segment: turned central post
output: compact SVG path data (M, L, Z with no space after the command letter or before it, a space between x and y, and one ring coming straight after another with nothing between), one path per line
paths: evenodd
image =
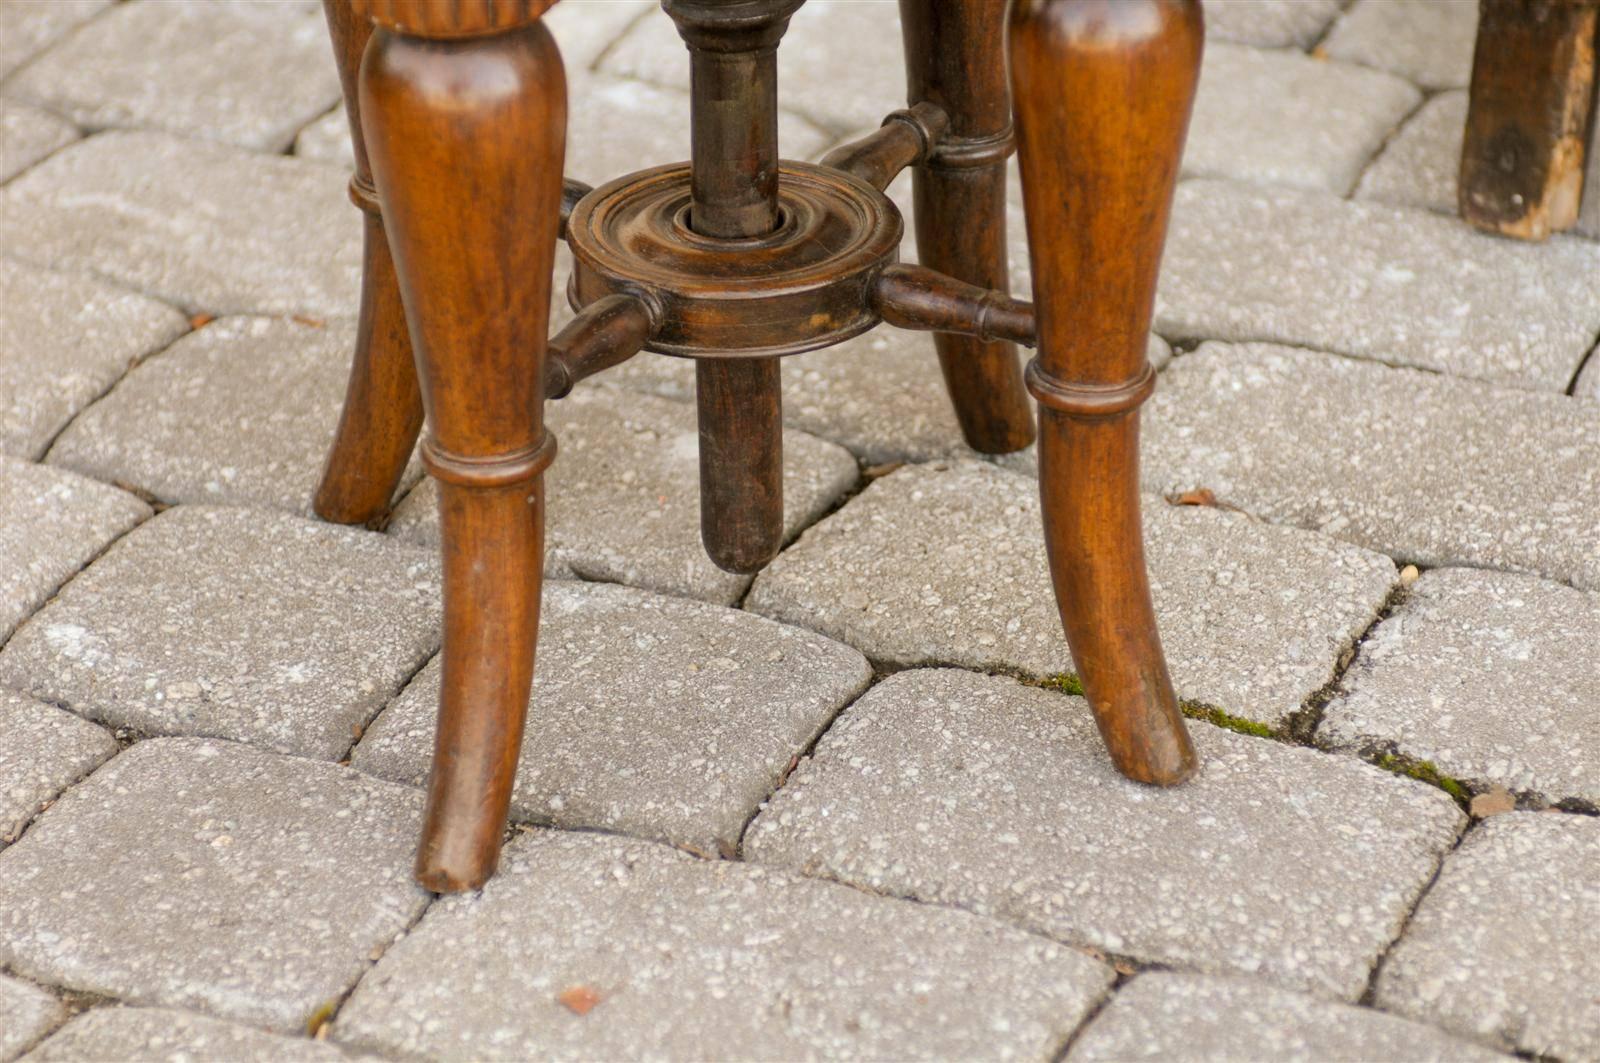
M707 237L735 240L764 237L779 226L776 48L801 0L665 0L664 5L689 49L691 66L691 229ZM702 358L697 363L702 538L710 557L722 569L744 573L756 572L775 556L782 543L782 414L778 360Z

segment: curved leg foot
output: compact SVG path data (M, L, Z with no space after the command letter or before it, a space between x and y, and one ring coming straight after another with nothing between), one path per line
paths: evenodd
M1199 65L1203 34L1198 0L1016 0L1009 21L1009 44L1038 323L1038 354L1026 376L1041 409L1039 464L1046 542L1060 613L1083 686L1112 759L1123 774L1142 782L1173 785L1195 772L1197 759L1179 711L1162 653L1145 572L1138 481L1138 408L1155 384L1145 353L1161 252Z
M504 831L533 671L542 577L543 473L554 451L542 424L543 374L555 240L559 226L566 103L561 61L548 31L536 22L485 36L435 41L377 29L362 68L360 94L376 182L382 198L428 412L430 432L423 455L440 486L444 566L443 686L425 825L415 871L421 884L438 892L477 888L494 872Z

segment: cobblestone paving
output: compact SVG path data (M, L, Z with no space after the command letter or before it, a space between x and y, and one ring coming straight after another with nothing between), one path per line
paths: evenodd
M962 445L925 337L884 330L784 362L786 550L755 580L717 571L699 548L692 372L685 362L646 354L553 406L547 582L536 682L501 875L479 894L437 900L409 879L440 675L436 492L414 463L382 531L330 527L308 518L354 332L362 223L343 190L352 158L333 65L313 0L0 0L0 1061L108 1059L830 1058L1600 1060L1600 470L1600 195L1589 196L1578 231L1532 246L1472 233L1455 218L1455 177L1477 9L1466 0L1209 0L1206 62L1150 348L1160 384L1144 418L1144 503L1156 609L1204 768L1185 788L1155 792L1113 773L1076 687L1045 574L1032 451L988 460ZM678 37L650 0L567 0L548 17L567 61L572 100L568 173L591 182L687 155L687 66ZM885 0L810 0L781 48L784 155L812 160L904 102L896 5ZM1012 181L1012 285L1029 284L1016 180Z

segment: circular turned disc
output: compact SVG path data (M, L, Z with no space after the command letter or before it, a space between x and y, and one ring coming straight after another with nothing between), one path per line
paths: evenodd
M780 165L780 224L773 233L749 239L718 239L698 235L689 228L690 170L686 162L634 173L593 190L576 205L568 221L567 238L576 261L568 296L575 309L614 293L644 294L659 306L662 321L647 348L662 353L700 357L782 356L835 344L869 329L880 321L867 299L867 286L879 268L897 260L904 224L894 203L868 183L838 170L787 160Z

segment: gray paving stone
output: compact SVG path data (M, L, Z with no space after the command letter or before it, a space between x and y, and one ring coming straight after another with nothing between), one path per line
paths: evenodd
M281 1032L301 1032L320 1006L341 996L368 969L372 953L400 934L423 909L427 895L410 881L411 858L421 817L421 794L335 765L269 754L228 743L190 739L154 739L139 743L61 798L17 843L0 853L0 960L27 977L137 1003L196 1009Z
M980 463L936 464L906 468L881 479L781 555L756 581L745 607L786 622L806 625L857 647L873 659L901 667L937 663L1042 676L1074 671L1053 598L1042 537L1037 485L1027 478ZM1375 619L1396 576L1389 559L1317 536L1261 525L1238 515L1195 507L1175 507L1150 496L1145 501L1147 543L1154 599L1178 694L1268 724L1278 724L1331 678L1341 652Z
M197 0L135 0L116 7L44 53L6 83L4 92L60 113L87 129L153 128L188 137L219 141L267 152L280 152L289 146L296 130L339 99L339 80L328 42L326 25L317 6L271 0L231 0L223 5Z
M150 508L132 495L69 473L7 458L0 458L0 533L0 642L65 582L112 541L150 515Z
M1358 0L1334 24L1320 50L1330 58L1365 65L1396 74L1428 90L1464 88L1470 83L1479 6L1471 0Z
M1450 857L1385 964L1376 987L1379 1005L1496 1045L1542 1056L1577 1060L1600 1058L1600 999L1593 990L1600 981L1600 924L1593 916L1600 908L1600 818L1556 813L1513 813L1493 817L1474 830Z
M861 3L850 0L810 0L793 18L779 49L779 85L784 108L803 115L836 135L877 127L887 113L906 104L906 87L898 6L890 3ZM653 14L639 20L600 61L597 70L686 91L689 78L688 54L669 17ZM780 137L781 152L784 158L802 157Z
M708 853L734 853L745 824L785 771L842 707L867 687L871 670L859 652L808 632L718 606L613 586L552 583L544 594L535 683L513 802L514 817L567 828L600 829L671 842ZM422 786L430 767L441 672L437 657L371 727L354 752L353 766L387 778Z
M1356 193L1356 198L1421 207L1451 215L1458 215L1457 193L1459 167L1468 103L1466 90L1442 92L1428 101L1398 132L1364 174Z
M1509 1058L1444 1034L1428 1026L1370 1009L1326 1001L1245 979L1202 977L1180 973L1150 972L1126 984L1076 1039L1067 1058L1070 1063L1104 1060L1262 1060L1315 1062L1331 1060L1405 1060L1411 1063L1488 1063Z
M1144 486L1163 493L1209 487L1219 499L1274 522L1310 528L1378 550L1399 560L1434 567L1457 565L1530 571L1588 588L1600 587L1600 407L1570 398L1492 388L1479 383L1268 345L1205 345L1168 368L1144 419Z
M216 503L277 508L308 515L343 402L356 328L348 319L319 324L283 319L237 317L219 320L183 338L166 351L140 365L107 396L75 420L50 450L49 461L99 479L134 485L162 501L172 503ZM421 477L421 465L415 461L400 485L403 491Z
M27 458L41 458L50 442L83 407L106 391L136 360L167 345L188 328L179 312L135 293L80 276L58 273L0 259L0 453Z
M1270 51L1216 42L1205 49L1201 78L1183 162L1183 174L1321 190L1340 195L1348 193L1385 138L1422 99L1411 84L1391 75L1353 65L1323 61L1293 51Z
M67 147L0 189L0 229L7 233L7 254L36 264L97 274L194 311L347 316L356 314L361 253L359 213L348 203L346 174L334 166L146 132L110 132Z
M363 726L438 646L439 580L436 557L376 534L268 512L204 507L171 508L116 545L22 629L0 654L0 682L105 723L147 733L224 737L301 755L333 759L343 756Z
M1600 644L1600 597L1532 577L1470 569L1439 569L1422 574L1404 605L1374 631L1341 681L1346 693L1327 706L1319 733L1341 748L1391 744L1407 755L1430 761L1455 779L1539 795L1552 802L1575 797L1600 806L1600 689L1600 675L1590 650Z
M1195 179L1179 186L1157 303L1155 331L1172 341L1193 338L1281 342L1424 368L1530 389L1564 392L1600 327L1600 291L1587 279L1600 269L1600 246L1563 236L1537 246L1480 233L1457 221L1421 211L1292 190Z
M360 985L336 1023L335 1037L367 1048L446 1060L494 1057L629 1058L645 1050L654 1058L836 1059L1048 1058L1109 984L1109 969L1080 953L967 914L908 904L737 862L703 861L651 844L613 837L535 831L510 843L499 876L479 896L443 899ZM572 1014L557 999L576 986L594 991L599 1002L588 1015Z
M78 139L80 134L74 126L47 111L12 99L0 98L0 182L4 182L64 145Z
M117 744L110 734L91 723L19 693L0 691L0 849L17 838L28 821L59 793L117 752Z
M293 147L293 154L298 157L337 165L348 171L354 169L354 156L345 109L341 103L302 128L296 135Z
M66 1017L66 1009L57 999L46 992L19 980L0 975L0 1060L11 1060Z
M1294 47L1305 49L1313 43L1340 12L1340 0L1205 0L1203 7L1208 36L1222 40L1273 48Z
M49 0L49 2L8 2L0 5L0 78L4 78L45 48L111 6L114 0Z
M602 386L583 388L547 408L547 422L559 441L558 459L547 474L546 575L552 579L575 575L730 605L749 587L751 578L718 570L705 555L700 539L698 481L698 441L694 406ZM857 465L844 449L792 429L784 432L785 535L792 536L815 520L858 478ZM423 481L397 508L389 530L408 540L434 544L438 536L436 487L431 479Z
M77 1063L84 1060L137 1060L141 1063L189 1063L196 1060L225 1060L229 1063L336 1063L347 1058L334 1046L304 1038L293 1038L265 1032L173 1008L100 1007L79 1015L27 1055L22 1063Z
M665 18L655 0L565 0L541 17L555 38L560 49L569 80L581 79L609 48L618 41L631 24L644 17Z
M1125 780L1109 765L1084 700L998 678L950 669L903 672L883 681L846 711L746 832L746 857L878 891L998 917L1052 937L1150 961L1207 971L1258 975L1281 986L1354 1000L1364 991L1372 963L1393 938L1465 818L1444 793L1355 760L1199 725L1193 728L1203 769L1186 785L1165 791Z

